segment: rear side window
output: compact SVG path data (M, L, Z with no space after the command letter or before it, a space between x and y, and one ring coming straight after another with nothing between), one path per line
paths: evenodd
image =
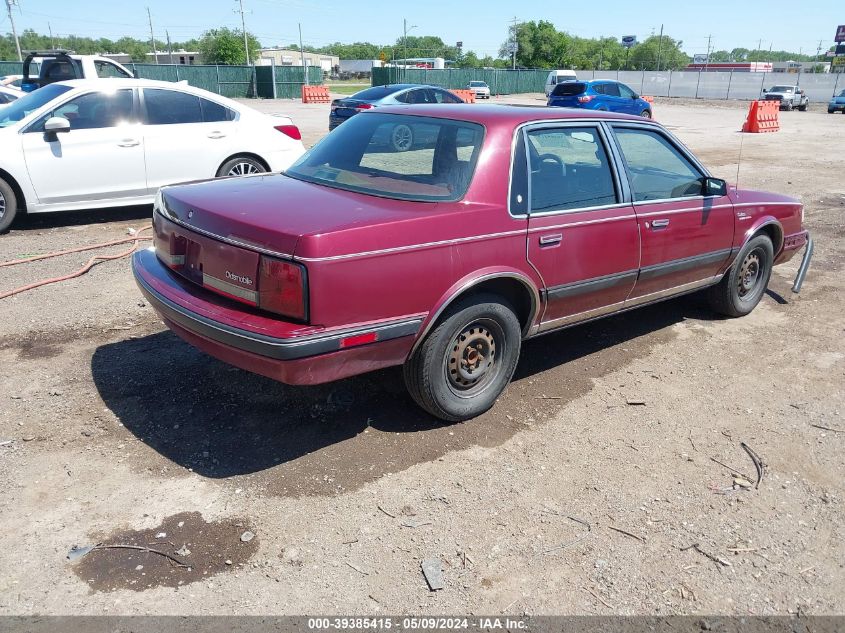
M607 153L596 128L590 127L567 127L528 131L528 145L531 191L530 207L532 212L567 210L593 207L617 203L617 198Z
M602 84L602 93L609 96L616 96L616 97L620 96L620 92L618 84L612 83Z
M203 122L210 122L231 121L235 119L235 112L228 108L212 101L204 99L200 99L203 118Z
M147 124L152 125L198 123L203 121L203 114L199 97L189 94L176 91L161 89L144 89L144 97L147 115Z
M554 89L552 93L553 96L570 96L579 95L585 92L586 88L586 84L579 82L568 81L568 82L558 84Z
M631 186L635 201L643 201L678 198L702 195L702 174L665 138L659 133L649 130L626 128L615 128L615 134L628 168Z

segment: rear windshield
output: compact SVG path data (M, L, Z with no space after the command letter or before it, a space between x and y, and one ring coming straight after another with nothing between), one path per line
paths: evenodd
M354 94L349 98L353 99L372 101L381 99L405 88L394 86L378 86L376 87L368 88Z
M552 96L570 96L582 94L586 89L586 84L584 83L572 81L558 84L552 91Z
M351 118L334 130L286 171L287 176L330 187L396 199L420 201L440 201L459 200L465 193L471 180L483 139L484 131L481 125L455 120L390 114L366 113Z
M0 127L8 127L20 121L33 112L67 91L71 90L70 86L51 84L27 94L14 102L0 109Z

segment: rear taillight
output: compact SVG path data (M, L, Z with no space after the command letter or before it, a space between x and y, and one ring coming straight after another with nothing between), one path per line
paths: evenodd
M358 104L355 108L357 110L364 110L371 109L375 107L373 104L367 103L360 103L362 104Z
M308 316L307 305L307 277L305 268L301 265L262 255L260 259L258 284L259 294L259 308L267 310L297 320L306 321Z
M172 232L169 236L165 236L162 240L159 236L156 237L155 242L157 256L171 269L179 269L184 266L187 252L187 239Z
M594 99L594 95L585 95L583 96L579 96L578 98L578 102L581 103L585 103L589 102Z
M301 140L302 136L299 128L295 125L280 125L278 126L274 126L274 129L281 132L294 140Z

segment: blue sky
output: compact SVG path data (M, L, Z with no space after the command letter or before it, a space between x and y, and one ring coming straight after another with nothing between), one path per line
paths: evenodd
M488 0L484 2L433 0L410 3L380 0L323 0L244 0L247 27L265 46L289 43L298 40L297 23L302 23L304 43L319 46L335 41L391 43L401 34L405 17L413 35L440 35L449 44L462 40L465 49L495 56L511 20L549 20L561 29L582 37L636 35L642 39L664 26L664 33L684 42L683 48L690 54L706 52L708 34L714 50L738 47L754 48L761 39L763 47L815 53L821 39L824 50L831 45L837 24L845 24L845 9L833 0L781 1L718 0L634 3L629 0L604 0L600 2L552 2ZM239 27L238 0L147 0L143 2L106 2L99 0L18 0L21 9L13 14L19 30L29 27L46 34L49 22L55 34L116 38L124 35L149 39L146 6L151 10L156 37L163 40L167 28L173 40L186 40L216 26ZM0 32L11 31L4 9L0 24Z

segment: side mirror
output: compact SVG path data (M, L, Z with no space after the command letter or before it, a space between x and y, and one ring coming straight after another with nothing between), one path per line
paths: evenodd
M634 100L639 99L640 97L638 94L634 93L633 93L631 97Z
M727 195L727 182L723 179L708 177L703 179L702 195L707 196L723 196Z
M769 90L764 88L762 91L764 94L768 92L768 91Z
M44 133L65 133L70 132L71 128L70 123L65 117L54 117L48 118L44 125Z

